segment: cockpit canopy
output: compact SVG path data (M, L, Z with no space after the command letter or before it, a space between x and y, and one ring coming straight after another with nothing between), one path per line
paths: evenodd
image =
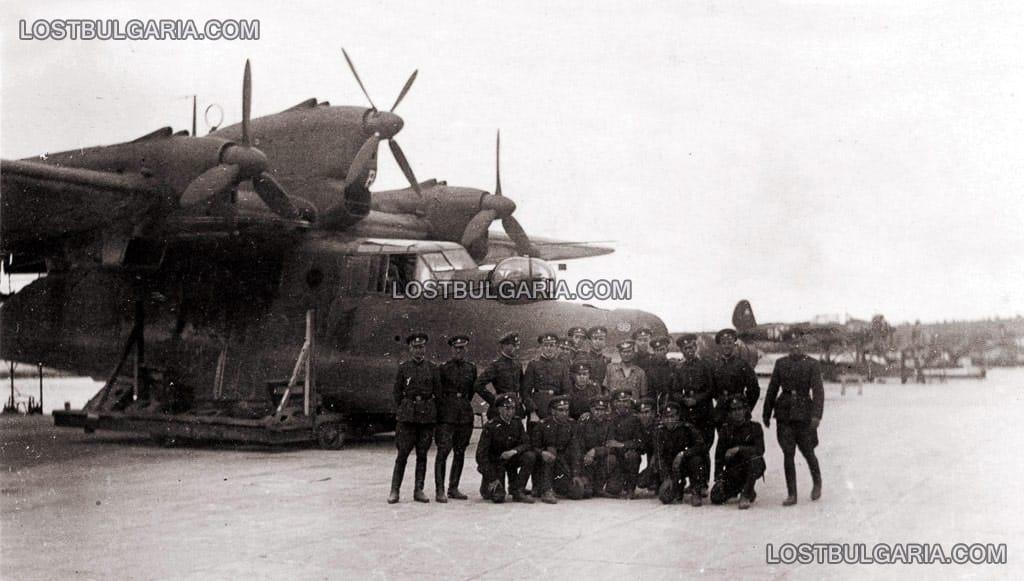
M536 300L546 300L554 298L555 285L557 281L556 271L550 264L539 258L517 256L507 258L498 263L491 272L488 279L491 292L506 302L528 302Z

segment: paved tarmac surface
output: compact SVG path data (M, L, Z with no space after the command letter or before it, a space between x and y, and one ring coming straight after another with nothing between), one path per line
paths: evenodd
M819 450L825 482L823 499L809 502L810 478L798 454L801 504L787 509L779 506L786 493L774 427L767 433L767 481L758 483L758 500L750 511L738 511L734 502L725 506L662 506L656 499L560 501L558 505L491 505L478 499L475 464L467 461L463 489L472 499L427 505L411 502L412 459L400 505L385 504L393 458L393 439L385 436L335 452L301 448L239 448L209 445L161 448L144 437L53 428L48 417L0 417L2 505L0 575L4 579L611 579L739 579L904 578L1024 579L1023 462L1024 370L994 370L987 380L926 385L869 384L861 397L829 384ZM766 564L766 545L802 542L883 543L940 543L948 555L954 543L1006 543L1006 565L928 565Z

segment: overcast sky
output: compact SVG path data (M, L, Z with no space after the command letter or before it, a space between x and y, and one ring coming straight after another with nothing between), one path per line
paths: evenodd
M568 264L567 278L631 278L635 306L658 313L674 331L725 327L737 299L750 299L760 320L801 321L819 314L885 315L891 322L1024 315L1024 4L1017 2L832 1L464 2L238 2L130 2L7 2L3 9L0 153L7 159L132 139L166 124L182 130L191 124L190 94L223 107L227 124L239 121L243 61L253 60L253 116L271 114L313 96L337 104L367 104L340 54L346 47L378 107L389 108L413 68L421 74L398 110L406 125L397 138L420 179L446 178L451 184L493 189L495 129L502 129L502 190L518 203L517 217L529 233L575 240L615 240L616 254ZM18 19L91 18L260 19L260 41L19 41ZM375 190L406 185L385 146Z

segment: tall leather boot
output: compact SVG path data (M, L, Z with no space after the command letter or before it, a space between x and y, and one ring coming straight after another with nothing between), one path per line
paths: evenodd
M445 494L445 481L446 463L447 455L442 455L439 451L435 458L434 477L435 475L435 498L436 502L445 503L447 502L447 498Z
M784 469L788 496L782 503L783 506L791 506L797 504L797 486L794 456L786 456L784 459Z
M415 476L414 501L426 503L429 502L429 498L425 495L424 490L425 479L426 475L427 461L426 455L418 455L416 459Z
M403 479L406 466L404 462L400 462L396 460L394 467L391 485L391 489L387 501L390 505L399 502L400 490Z
M820 498L822 484L821 479L820 466L816 457L813 452L806 457L806 458L811 475L813 485L810 497L813 502Z
M448 498L460 500L466 500L468 497L459 490L459 486L464 463L464 453L455 452L452 459L451 472L449 477L448 494Z

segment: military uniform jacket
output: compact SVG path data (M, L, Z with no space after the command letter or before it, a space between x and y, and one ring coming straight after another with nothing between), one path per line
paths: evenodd
M644 368L649 393L653 393L655 397L662 396L669 393L671 389L673 377L672 368L669 361L664 358L651 356Z
M731 397L743 395L750 409L753 409L760 395L760 389L754 369L744 360L735 355L731 357L720 357L714 369L714 388L716 392L715 396L718 406L724 406Z
M586 351L580 351L576 358L574 359L573 363L583 363L587 365L590 371L589 377L593 381L600 387L604 385L607 372L607 366L611 363L611 359L599 352L588 350Z
M544 450L566 457L572 452L573 437L576 429L576 422L570 418L563 422L558 422L552 417L548 417L533 428L532 439L533 448L539 452Z
M626 389L632 391L634 399L638 399L647 395L648 391L646 375L642 368L636 365L617 362L608 365L605 383L608 392L612 392L618 389ZM627 378L625 371L628 367L630 373Z
M738 425L727 423L723 425L719 433L720 437L719 447L723 452L739 445L741 453L749 458L763 456L765 449L764 444L763 427L758 423L748 420Z
M824 397L821 370L818 361L805 355L798 356L788 355L776 361L768 388L762 416L770 419L773 412L778 421L784 422L793 421L803 422L822 417Z
M612 425L608 419L599 420L592 416L584 420L577 422L573 442L575 449L573 457L573 468L574 474L580 474L583 468L582 460L584 455L592 449L603 448L608 440Z
M474 416L471 401L473 397L477 371L475 364L467 361L459 361L452 359L440 366L440 372L441 394L437 402L438 414L438 423L464 424L473 422Z
M474 387L475 392L490 405L494 403L496 395L504 393L514 393L519 400L517 407L517 416L522 417L524 412L522 388L523 370L519 360L501 355L490 363L477 378ZM488 384L493 385L494 393L487 389Z
M643 452L642 448L644 440L643 428L639 419L633 413L622 415L613 412L609 422L611 425L608 436L608 440L616 440L624 444L624 449L628 450L633 449Z
M476 453L477 463L482 467L489 467L501 462L500 455L506 451L514 449L521 453L531 450L531 446L521 421L514 419L507 423L498 418L494 418L486 423L482 430Z
M696 357L690 360L684 360L675 365L672 371L672 384L670 398L682 405L683 419L697 425L706 425L712 421L713 396L715 392L714 372L712 366L704 360ZM695 406L687 406L682 400L693 397L696 401Z
M676 455L681 452L689 450L693 453L700 454L704 452L706 445L697 427L688 422L681 421L671 428L661 421L654 430L654 444L657 455L663 467L670 467Z
M540 418L547 418L549 411L547 406L554 395L563 395L569 393L571 382L568 364L564 361L554 357L549 359L542 357L529 363L523 378L522 390L525 398L527 413L536 412Z
M641 441L640 450L644 453L653 454L655 450L655 431L658 425L657 420L655 420L646 425L640 420L641 434Z
M586 385L580 386L574 383L569 392L570 398L570 416L576 420L583 414L589 412L590 406L590 398L600 394L600 386L592 381L589 381Z
M650 363L654 359L653 354L649 351L644 351L637 349L633 363L638 366L647 371Z
M425 359L418 362L411 360L405 361L399 365L394 387L394 399L396 407L396 420L400 422L421 423L428 424L437 422L437 412L435 400L440 394L440 381L437 365Z

